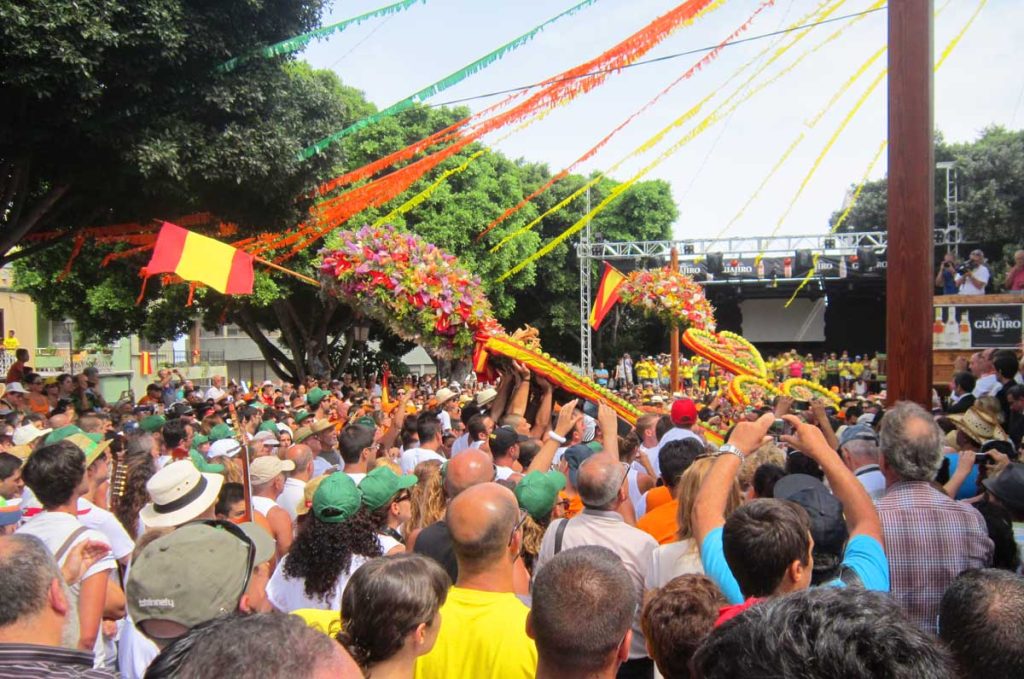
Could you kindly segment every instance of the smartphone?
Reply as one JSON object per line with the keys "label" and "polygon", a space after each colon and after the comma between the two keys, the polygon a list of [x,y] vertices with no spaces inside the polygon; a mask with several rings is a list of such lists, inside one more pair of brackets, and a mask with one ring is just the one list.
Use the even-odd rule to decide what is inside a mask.
{"label": "smartphone", "polygon": [[[596,403],[584,399],[582,409],[584,414],[597,420],[598,411],[598,407]],[[617,416],[617,434],[620,436],[626,436],[632,431],[632,427],[626,422]]]}
{"label": "smartphone", "polygon": [[784,435],[792,435],[792,425],[785,420],[780,418],[781,419],[776,419],[769,429],[769,433],[773,438],[778,439]]}

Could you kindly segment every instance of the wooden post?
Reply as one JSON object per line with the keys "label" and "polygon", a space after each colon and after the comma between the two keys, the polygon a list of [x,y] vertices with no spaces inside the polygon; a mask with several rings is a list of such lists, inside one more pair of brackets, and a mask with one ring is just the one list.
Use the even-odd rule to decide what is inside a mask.
{"label": "wooden post", "polygon": [[930,409],[931,398],[932,351],[931,326],[932,322],[934,226],[933,65],[933,0],[901,0],[888,4],[888,140],[888,188],[887,349],[888,361],[887,400],[891,404],[898,400],[910,400]]}
{"label": "wooden post", "polygon": [[[674,326],[671,330],[670,335],[670,355],[671,359],[670,368],[670,391],[673,393],[679,391],[679,357],[680,335],[678,327]],[[672,247],[670,253],[670,264],[672,272],[678,272],[679,268],[678,253],[678,248]]]}

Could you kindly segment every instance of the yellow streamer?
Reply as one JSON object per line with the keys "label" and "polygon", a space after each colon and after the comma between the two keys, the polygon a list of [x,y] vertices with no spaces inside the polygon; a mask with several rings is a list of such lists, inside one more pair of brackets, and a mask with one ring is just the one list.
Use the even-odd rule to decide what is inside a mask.
{"label": "yellow streamer", "polygon": [[459,173],[468,168],[471,162],[485,153],[487,149],[481,149],[470,156],[462,164],[443,173],[428,187],[401,205],[379,219],[374,223],[374,227],[378,227],[388,223],[397,216],[407,213],[422,203],[428,198],[451,176]]}

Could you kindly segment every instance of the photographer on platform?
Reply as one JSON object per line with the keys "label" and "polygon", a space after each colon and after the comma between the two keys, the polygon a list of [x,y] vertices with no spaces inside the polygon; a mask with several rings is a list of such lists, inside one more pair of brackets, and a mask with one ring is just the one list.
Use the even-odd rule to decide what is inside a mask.
{"label": "photographer on platform", "polygon": [[939,266],[935,281],[935,286],[942,289],[942,295],[951,295],[959,292],[956,280],[956,273],[958,266],[954,252],[947,252]]}
{"label": "photographer on platform", "polygon": [[983,251],[975,249],[971,252],[968,261],[957,270],[956,284],[961,295],[985,295],[985,288],[990,278],[990,272],[985,263],[985,257]]}

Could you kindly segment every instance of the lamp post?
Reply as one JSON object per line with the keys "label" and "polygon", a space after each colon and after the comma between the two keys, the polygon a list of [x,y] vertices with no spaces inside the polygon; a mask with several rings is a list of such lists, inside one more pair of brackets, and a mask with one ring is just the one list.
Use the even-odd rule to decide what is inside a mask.
{"label": "lamp post", "polygon": [[358,373],[360,385],[363,385],[364,375],[365,349],[369,334],[369,325],[361,319],[356,322],[356,324],[353,329],[353,339],[359,347],[359,362]]}
{"label": "lamp post", "polygon": [[71,374],[75,374],[74,357],[74,339],[73,332],[74,334],[75,321],[67,318],[64,322],[68,334],[69,354],[69,371]]}

